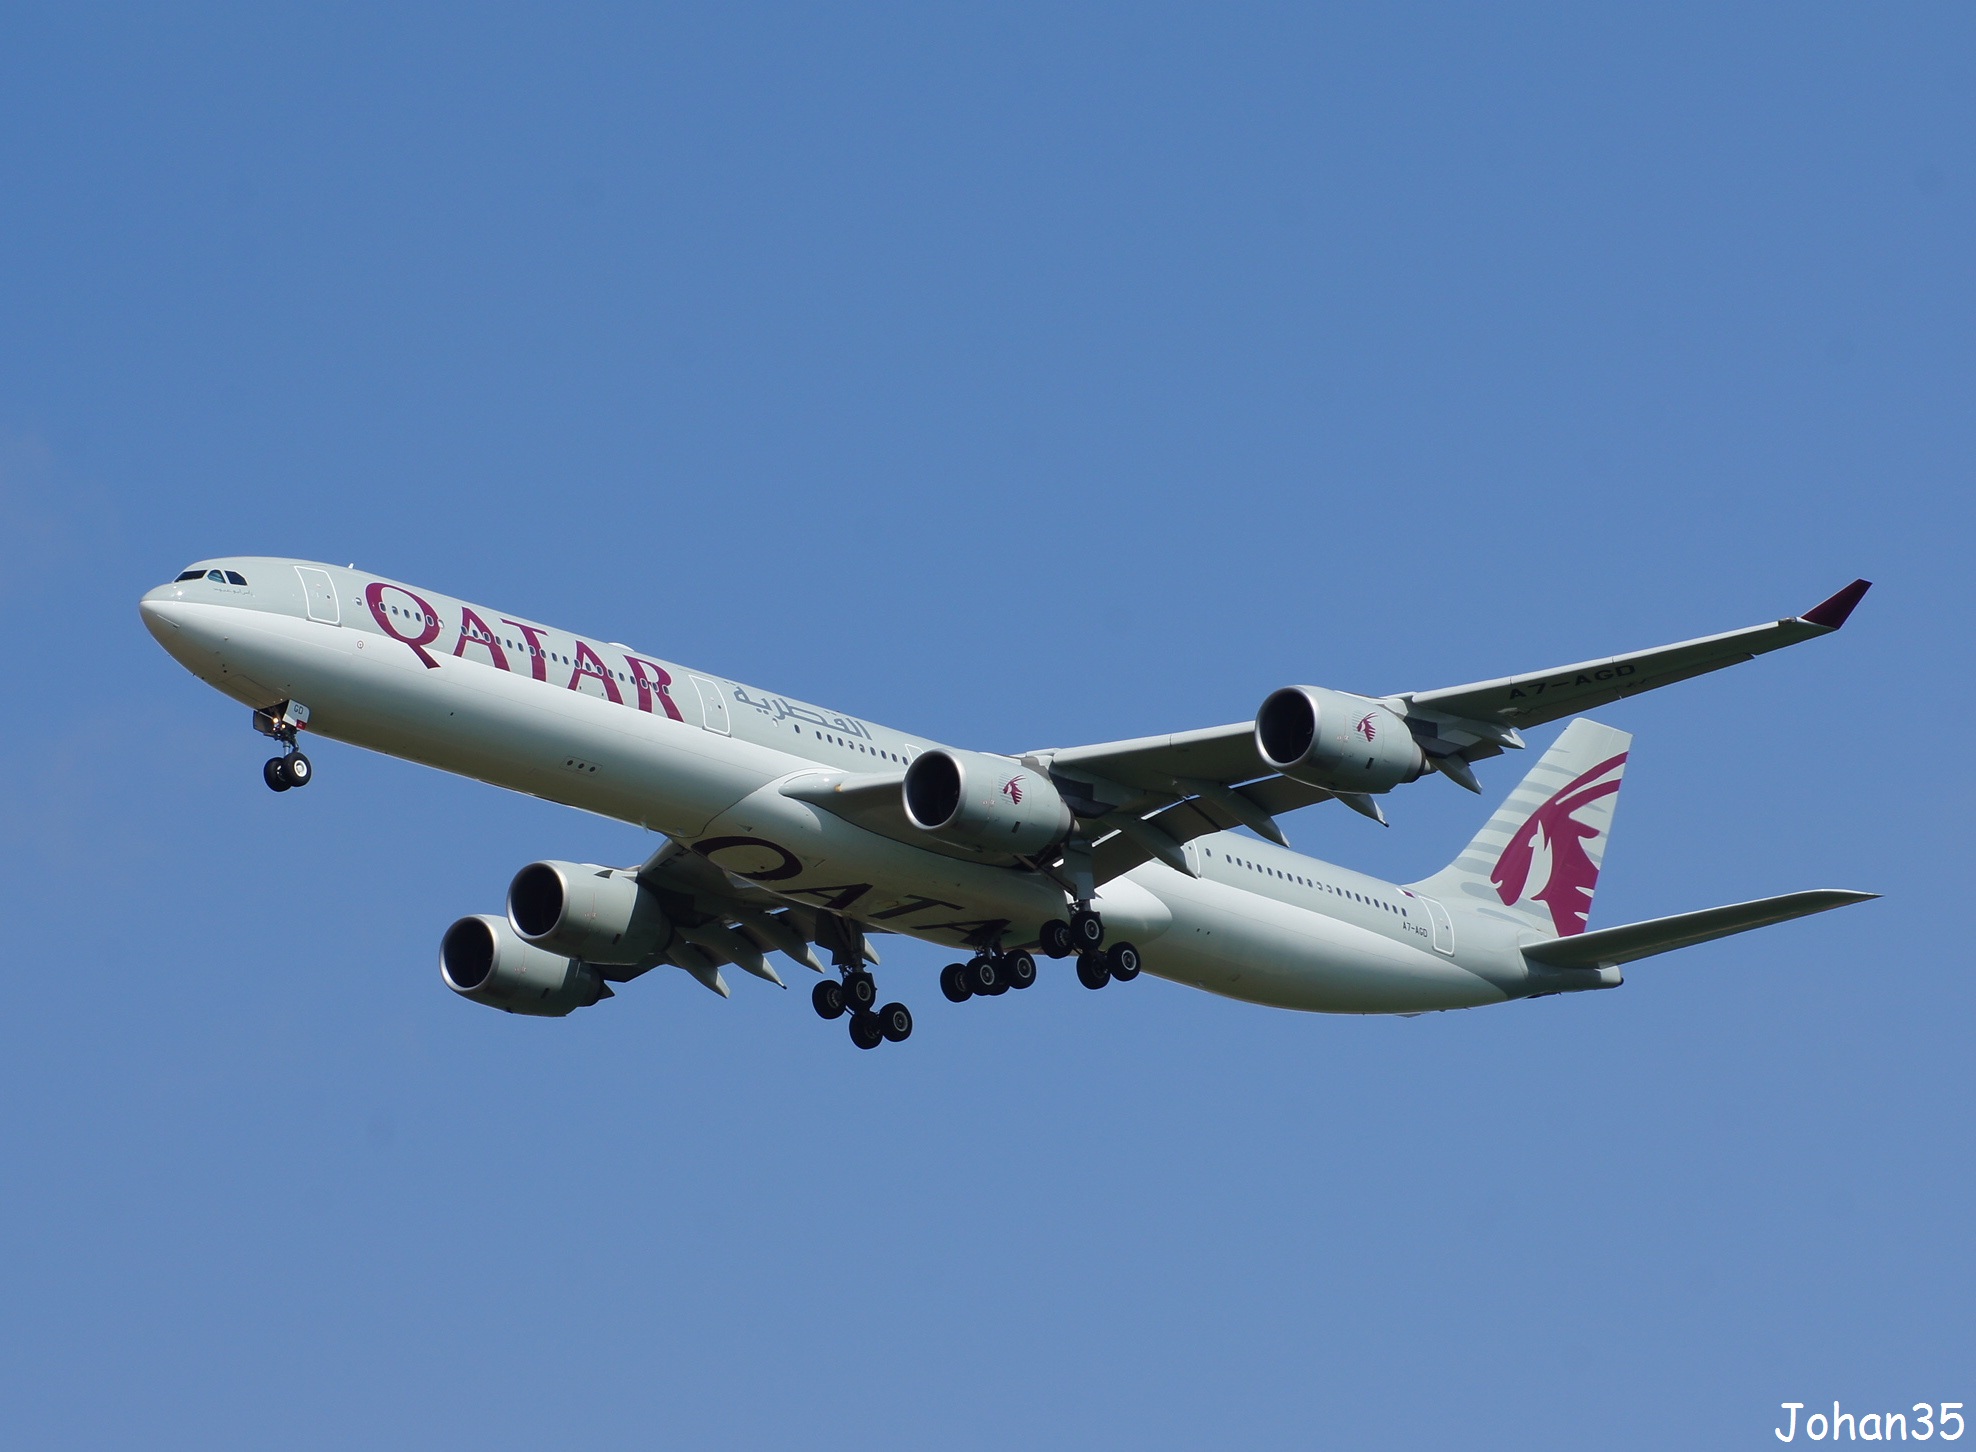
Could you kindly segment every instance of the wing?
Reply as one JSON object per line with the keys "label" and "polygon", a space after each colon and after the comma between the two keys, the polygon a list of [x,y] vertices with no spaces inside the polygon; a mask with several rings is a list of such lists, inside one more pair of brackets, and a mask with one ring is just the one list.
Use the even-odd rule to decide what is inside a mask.
{"label": "wing", "polygon": [[1759,655],[1839,630],[1870,586],[1870,581],[1857,580],[1800,616],[1661,647],[1489,681],[1407,694],[1408,716],[1431,721],[1442,717],[1512,728],[1538,725],[1751,659]]}
{"label": "wing", "polygon": [[[1027,753],[1024,763],[1050,772],[1060,785],[1089,794],[1077,810],[1112,832],[1096,844],[1097,881],[1102,882],[1155,858],[1186,871],[1181,845],[1199,835],[1242,825],[1282,843],[1273,816],[1335,796],[1356,810],[1384,821],[1370,797],[1329,792],[1278,777],[1257,751],[1252,720],[1186,732]],[[1468,764],[1523,744],[1516,731],[1715,670],[1839,629],[1870,587],[1869,581],[1857,580],[1804,614],[1732,632],[1573,665],[1454,687],[1370,699],[1403,714],[1434,769],[1470,789],[1481,790]]]}
{"label": "wing", "polygon": [[843,938],[844,930],[831,914],[789,903],[746,879],[724,871],[699,854],[670,839],[637,870],[638,882],[657,898],[677,932],[660,958],[625,971],[610,970],[621,981],[665,962],[684,969],[710,989],[725,996],[728,988],[718,969],[729,962],[765,980],[784,986],[779,975],[766,962],[766,953],[779,951],[820,974],[825,967],[809,944],[818,943],[834,951],[845,948],[875,963],[879,959],[859,935],[854,943]]}
{"label": "wing", "polygon": [[[1541,724],[1652,689],[1720,669],[1839,629],[1870,586],[1858,579],[1801,616],[1647,650],[1482,682],[1372,699],[1403,713],[1430,756],[1478,759],[1521,744],[1515,728]],[[1146,800],[1112,804],[1152,809],[1160,796],[1186,795],[1189,780],[1230,786],[1274,775],[1255,747],[1252,720],[1180,733],[1029,753],[1024,760],[1051,770],[1110,783]]]}
{"label": "wing", "polygon": [[1053,768],[1085,773],[1144,792],[1172,793],[1176,779],[1194,778],[1228,785],[1275,774],[1256,750],[1253,721],[1242,721],[1219,727],[1032,754]]}

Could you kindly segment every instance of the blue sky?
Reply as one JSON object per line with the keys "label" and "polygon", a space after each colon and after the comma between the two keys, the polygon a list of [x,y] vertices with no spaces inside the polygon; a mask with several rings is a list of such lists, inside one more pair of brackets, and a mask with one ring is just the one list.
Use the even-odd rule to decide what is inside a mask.
{"label": "blue sky", "polygon": [[[1976,22],[1958,6],[1216,8],[10,9],[0,27],[0,596],[10,627],[0,784],[12,991],[0,1019],[0,1434],[23,1447],[1768,1446],[1778,1402],[1972,1400],[1968,670]],[[937,996],[934,949],[888,942],[883,982],[919,1012],[911,1044],[860,1055],[801,1000],[747,979],[725,1003],[675,974],[560,1022],[512,1021],[447,994],[433,966],[439,934],[536,856],[634,862],[654,845],[635,830],[325,743],[308,793],[268,794],[245,713],[181,672],[140,629],[134,600],[194,558],[237,551],[348,561],[969,746],[1013,751],[1236,720],[1291,680],[1376,692],[1449,684],[1777,618],[1864,574],[1878,584],[1843,634],[1597,714],[1638,737],[1593,926],[1809,886],[1868,887],[1886,900],[1638,966],[1623,991],[1405,1021],[1280,1015],[1147,979],[1093,996],[1060,968],[1028,995],[954,1007]],[[1395,795],[1392,830],[1319,807],[1287,823],[1302,850],[1403,879],[1438,868],[1515,782],[1516,759],[1485,766],[1486,802],[1431,780]]]}

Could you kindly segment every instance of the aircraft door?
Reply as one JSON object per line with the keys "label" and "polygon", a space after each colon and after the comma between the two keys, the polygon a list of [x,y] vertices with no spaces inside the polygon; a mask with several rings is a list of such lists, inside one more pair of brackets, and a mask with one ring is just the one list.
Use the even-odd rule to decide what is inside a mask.
{"label": "aircraft door", "polygon": [[1452,923],[1449,915],[1443,904],[1436,900],[1416,895],[1416,900],[1422,903],[1428,913],[1431,922],[1433,946],[1436,951],[1452,956],[1454,949]]}
{"label": "aircraft door", "polygon": [[340,625],[340,606],[334,585],[327,571],[316,567],[295,566],[303,588],[308,618],[317,622]]}
{"label": "aircraft door", "polygon": [[702,705],[705,729],[719,734],[730,735],[730,729],[725,690],[720,683],[700,676],[692,676],[692,680]]}

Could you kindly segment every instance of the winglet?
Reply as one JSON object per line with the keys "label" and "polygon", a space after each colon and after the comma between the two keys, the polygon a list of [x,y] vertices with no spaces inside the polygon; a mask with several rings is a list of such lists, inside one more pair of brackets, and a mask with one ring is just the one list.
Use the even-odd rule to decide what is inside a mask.
{"label": "winglet", "polygon": [[1800,617],[1803,621],[1836,631],[1843,625],[1871,585],[1869,581],[1857,579],[1852,583],[1806,612]]}

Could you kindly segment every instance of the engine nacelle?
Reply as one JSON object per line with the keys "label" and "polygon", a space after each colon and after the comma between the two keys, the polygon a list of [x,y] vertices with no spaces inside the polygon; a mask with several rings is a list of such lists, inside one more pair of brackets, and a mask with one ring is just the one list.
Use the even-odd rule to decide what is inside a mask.
{"label": "engine nacelle", "polygon": [[508,920],[521,941],[555,954],[601,964],[632,965],[648,960],[666,946],[673,930],[656,899],[637,882],[635,873],[591,864],[546,861],[529,864],[514,876],[508,895]]}
{"label": "engine nacelle", "polygon": [[1276,691],[1264,702],[1255,719],[1255,739],[1259,753],[1273,769],[1297,781],[1339,792],[1378,793],[1419,777],[1425,768],[1425,757],[1400,714],[1372,699],[1312,686],[1295,686]]}
{"label": "engine nacelle", "polygon": [[519,940],[505,918],[478,914],[455,921],[442,939],[440,966],[446,985],[470,1000],[522,1015],[560,1016],[596,1003],[609,991],[596,969],[578,960],[552,953]]}
{"label": "engine nacelle", "polygon": [[936,748],[919,754],[907,768],[903,785],[904,810],[913,825],[945,841],[993,853],[1030,856],[1057,845],[1071,829],[1072,813],[1047,775],[1008,758]]}

